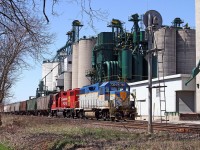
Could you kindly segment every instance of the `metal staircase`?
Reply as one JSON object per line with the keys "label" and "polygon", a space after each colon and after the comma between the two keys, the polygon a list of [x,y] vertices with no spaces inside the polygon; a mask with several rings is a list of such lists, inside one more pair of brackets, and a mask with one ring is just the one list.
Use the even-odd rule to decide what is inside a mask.
{"label": "metal staircase", "polygon": [[164,50],[159,52],[158,53],[158,62],[157,66],[158,74],[158,83],[157,90],[159,91],[157,91],[159,95],[157,96],[159,96],[160,106],[160,111],[161,123],[163,123],[165,121],[167,124],[167,115],[165,114],[166,110],[166,98],[165,89],[166,87],[164,77],[164,69],[163,64]]}

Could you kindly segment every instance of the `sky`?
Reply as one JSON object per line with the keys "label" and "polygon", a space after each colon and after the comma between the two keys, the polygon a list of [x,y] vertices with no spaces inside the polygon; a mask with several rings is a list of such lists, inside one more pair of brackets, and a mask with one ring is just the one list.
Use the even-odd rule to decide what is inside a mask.
{"label": "sky", "polygon": [[[149,10],[154,10],[158,11],[161,15],[163,20],[163,25],[170,25],[174,18],[178,17],[182,19],[186,23],[188,23],[191,28],[195,28],[195,5],[194,0],[92,0],[92,5],[91,5],[93,9],[100,9],[103,11],[107,11],[108,15],[105,21],[97,20],[94,21],[95,31],[87,24],[88,19],[87,15],[83,15],[80,11],[80,6],[76,3],[72,2],[72,0],[60,0],[59,4],[56,5],[54,9],[57,15],[51,15],[51,3],[48,2],[47,14],[51,23],[48,24],[49,28],[48,32],[56,34],[53,44],[49,46],[49,50],[53,53],[47,58],[52,58],[56,53],[58,49],[65,45],[67,38],[66,33],[71,30],[71,25],[73,20],[80,20],[84,26],[82,28],[80,32],[80,37],[87,36],[97,36],[98,33],[107,31],[111,31],[111,29],[107,27],[108,22],[110,22],[113,18],[121,20],[124,24],[124,28],[130,32],[133,23],[128,21],[128,17],[136,13],[140,15],[144,14]],[[14,86],[12,90],[14,97],[9,101],[11,102],[22,101],[26,100],[31,96],[35,96],[38,84],[42,77],[42,62],[34,63],[30,62],[33,66],[28,70],[23,71],[18,81]]]}

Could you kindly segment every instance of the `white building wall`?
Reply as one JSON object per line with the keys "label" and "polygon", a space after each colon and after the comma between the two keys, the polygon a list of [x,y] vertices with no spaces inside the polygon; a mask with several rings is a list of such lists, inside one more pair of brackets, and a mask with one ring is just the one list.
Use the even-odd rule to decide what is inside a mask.
{"label": "white building wall", "polygon": [[[178,75],[165,76],[165,84],[167,87],[165,88],[166,102],[166,111],[169,112],[176,112],[176,91],[195,91],[195,80],[193,80],[187,85],[189,86],[185,86],[185,82],[190,78],[190,75],[189,75],[178,74]],[[130,91],[131,93],[135,93],[136,97],[136,103],[135,103],[137,110],[138,115],[147,116],[148,114],[148,91],[147,87],[148,85],[148,81],[146,80],[144,81],[137,82],[131,83],[129,83],[130,87]],[[159,96],[156,96],[156,88],[153,88],[152,91],[152,112],[153,116],[160,116],[160,101]],[[158,86],[158,82],[157,79],[153,79],[152,84],[152,86]]]}
{"label": "white building wall", "polygon": [[[200,59],[200,0],[195,0],[195,14],[196,30],[196,63],[197,65]],[[196,86],[196,111],[198,113],[200,113],[200,89]],[[199,73],[196,77],[196,84],[200,84],[200,75]]]}

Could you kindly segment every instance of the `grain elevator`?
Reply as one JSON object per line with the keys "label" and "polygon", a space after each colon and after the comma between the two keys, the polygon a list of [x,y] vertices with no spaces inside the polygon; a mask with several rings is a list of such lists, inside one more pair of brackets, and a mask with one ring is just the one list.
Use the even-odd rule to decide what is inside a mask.
{"label": "grain elevator", "polygon": [[[200,110],[200,103],[195,100],[195,92],[197,97],[200,96],[196,87],[195,80],[191,81],[186,87],[185,83],[190,79],[191,72],[200,59],[200,55],[198,52],[199,45],[195,43],[196,39],[199,39],[200,33],[199,28],[195,33],[195,29],[191,29],[187,23],[185,25],[182,19],[177,17],[172,21],[172,25],[162,25],[162,17],[160,13],[154,10],[148,10],[143,17],[143,15],[134,14],[129,17],[128,20],[132,25],[131,32],[127,32],[124,28],[124,23],[117,19],[112,19],[108,26],[111,31],[109,32],[101,32],[95,37],[85,37],[79,38],[79,33],[80,29],[83,25],[77,20],[73,21],[72,26],[72,30],[67,33],[68,39],[66,45],[57,51],[56,60],[54,57],[53,61],[48,61],[43,63],[43,79],[39,87],[46,87],[49,91],[73,89],[78,88],[95,83],[100,83],[106,81],[114,81],[118,80],[127,82],[131,88],[131,98],[135,101],[138,112],[138,116],[144,119],[148,115],[147,108],[149,104],[148,97],[148,75],[152,73],[152,92],[153,106],[152,104],[153,117],[156,119],[162,116],[179,115],[180,113],[197,112]],[[148,62],[147,57],[149,50],[153,50],[151,64],[152,62],[152,72],[148,72]],[[200,17],[199,6],[196,6],[196,18]],[[140,24],[144,24],[147,28],[141,28]],[[200,80],[200,76],[197,76],[197,85]],[[197,20],[197,26],[200,26],[200,22]],[[200,4],[200,0],[196,0],[196,3]],[[45,88],[40,88],[40,90]]]}

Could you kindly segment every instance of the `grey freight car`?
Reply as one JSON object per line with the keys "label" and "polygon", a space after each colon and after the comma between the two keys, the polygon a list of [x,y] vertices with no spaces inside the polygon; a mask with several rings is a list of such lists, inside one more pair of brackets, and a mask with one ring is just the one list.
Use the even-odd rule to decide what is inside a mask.
{"label": "grey freight car", "polygon": [[49,115],[49,113],[51,106],[51,101],[53,101],[49,99],[53,96],[49,95],[47,96],[45,96],[37,98],[37,111],[39,115]]}

